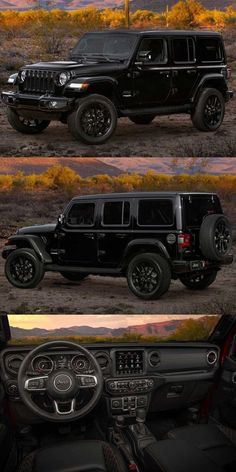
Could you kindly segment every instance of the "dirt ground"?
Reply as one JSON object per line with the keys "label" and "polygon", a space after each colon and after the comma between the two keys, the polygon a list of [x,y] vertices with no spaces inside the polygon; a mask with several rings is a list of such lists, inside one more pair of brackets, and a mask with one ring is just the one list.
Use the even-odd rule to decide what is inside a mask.
{"label": "dirt ground", "polygon": [[236,99],[233,99],[227,106],[224,123],[218,131],[213,133],[202,133],[193,127],[190,118],[186,115],[179,115],[158,117],[149,126],[135,125],[126,117],[119,120],[115,135],[105,144],[98,146],[90,146],[76,141],[70,134],[66,125],[56,122],[52,122],[47,130],[36,136],[23,135],[13,130],[7,121],[4,107],[0,105],[0,128],[1,132],[0,151],[0,156],[67,156],[90,157],[127,157],[131,156],[152,157],[220,157],[236,155]]}
{"label": "dirt ground", "polygon": [[[197,292],[188,290],[178,281],[173,281],[169,291],[158,301],[145,302],[135,297],[129,290],[125,278],[90,276],[82,282],[67,282],[60,274],[46,273],[44,279],[36,289],[27,290],[17,289],[10,285],[4,275],[4,261],[0,256],[0,293],[5,295],[1,299],[1,311],[11,313],[41,313],[108,314],[117,314],[121,313],[134,314],[190,314],[211,314],[222,313],[235,314],[236,307],[235,298],[236,261],[230,266],[224,268],[219,272],[216,282],[206,290]],[[4,240],[0,240],[0,251],[4,244]]]}

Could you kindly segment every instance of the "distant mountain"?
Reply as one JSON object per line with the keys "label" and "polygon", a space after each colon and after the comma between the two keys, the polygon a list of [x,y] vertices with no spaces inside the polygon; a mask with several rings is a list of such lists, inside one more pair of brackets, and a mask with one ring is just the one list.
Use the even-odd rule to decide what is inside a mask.
{"label": "distant mountain", "polygon": [[[124,0],[97,0],[93,2],[90,0],[54,0],[51,5],[55,8],[73,10],[78,9],[92,4],[100,9],[120,7],[124,4]],[[173,6],[176,2],[176,0],[130,0],[130,8],[132,12],[138,9],[145,9],[158,12],[165,10],[168,3],[169,8]],[[24,10],[30,8],[30,2],[27,0],[0,0],[0,10],[11,9]],[[202,0],[201,2],[205,8],[210,9],[223,9],[230,5],[236,6],[236,0]],[[44,8],[47,4],[47,0],[41,0],[41,7]]]}
{"label": "distant mountain", "polygon": [[66,328],[50,329],[50,330],[38,328],[26,329],[15,327],[11,327],[12,338],[17,339],[21,338],[46,337],[55,337],[78,336],[121,336],[127,333],[137,333],[143,335],[152,335],[166,337],[170,335],[182,322],[182,320],[170,320],[172,321],[167,321],[128,326],[127,328],[119,328],[115,329],[104,327],[78,326],[74,326]]}

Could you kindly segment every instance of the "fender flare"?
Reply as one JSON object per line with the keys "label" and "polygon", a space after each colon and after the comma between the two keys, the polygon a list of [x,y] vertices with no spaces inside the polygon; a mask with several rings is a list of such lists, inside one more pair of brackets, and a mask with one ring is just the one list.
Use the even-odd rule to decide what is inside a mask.
{"label": "fender flare", "polygon": [[90,86],[96,85],[99,84],[103,84],[105,89],[107,84],[108,85],[112,86],[113,91],[115,96],[118,101],[119,97],[117,91],[118,85],[118,81],[114,78],[110,76],[99,76],[91,77],[87,76],[89,77],[76,77],[74,80],[73,78],[66,84],[65,88],[65,92],[72,92],[77,94],[77,98],[82,98],[87,95],[75,88],[71,87],[72,84],[85,83],[89,83],[89,86],[87,92],[89,93]]}
{"label": "fender flare", "polygon": [[[41,237],[33,235],[14,235],[9,238],[8,241],[15,245],[17,249],[20,242],[26,242],[28,248],[28,246],[35,251],[39,258],[44,264],[48,264],[52,263],[52,259],[50,255],[46,250],[45,245],[41,238]],[[3,249],[7,250],[7,244]]]}
{"label": "fender flare", "polygon": [[159,253],[165,257],[170,263],[171,265],[171,258],[165,246],[160,240],[152,238],[148,239],[143,239],[139,238],[141,239],[136,239],[129,242],[126,247],[120,265],[123,267],[126,263],[129,255],[133,248],[146,247],[152,247],[157,248]]}
{"label": "fender flare", "polygon": [[203,77],[200,81],[196,89],[192,98],[192,101],[195,102],[202,90],[203,89],[206,82],[212,80],[216,80],[221,81],[225,90],[226,93],[227,89],[227,85],[225,81],[225,79],[223,75],[219,73],[214,73],[216,74],[208,74]]}

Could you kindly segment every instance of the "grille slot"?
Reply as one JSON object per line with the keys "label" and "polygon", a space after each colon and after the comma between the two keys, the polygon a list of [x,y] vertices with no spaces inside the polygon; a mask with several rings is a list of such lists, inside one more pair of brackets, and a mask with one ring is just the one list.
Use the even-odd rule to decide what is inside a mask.
{"label": "grille slot", "polygon": [[27,93],[34,93],[38,94],[53,93],[55,92],[55,79],[58,72],[52,71],[42,70],[26,69],[26,76],[24,81],[22,85],[23,91]]}

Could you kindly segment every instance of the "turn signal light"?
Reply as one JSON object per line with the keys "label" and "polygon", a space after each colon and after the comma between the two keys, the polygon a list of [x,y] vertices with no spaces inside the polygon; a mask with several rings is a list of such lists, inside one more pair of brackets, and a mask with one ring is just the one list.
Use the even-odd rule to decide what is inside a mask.
{"label": "turn signal light", "polygon": [[191,245],[191,234],[183,233],[182,233],[178,235],[178,245],[179,249],[189,248]]}

